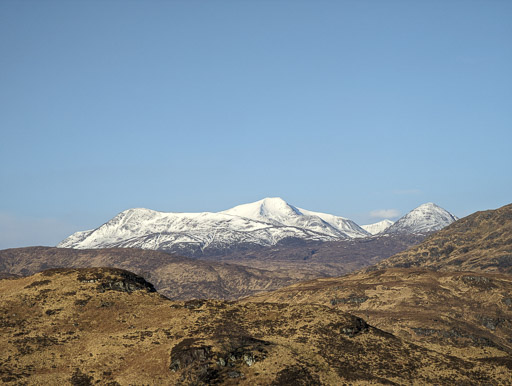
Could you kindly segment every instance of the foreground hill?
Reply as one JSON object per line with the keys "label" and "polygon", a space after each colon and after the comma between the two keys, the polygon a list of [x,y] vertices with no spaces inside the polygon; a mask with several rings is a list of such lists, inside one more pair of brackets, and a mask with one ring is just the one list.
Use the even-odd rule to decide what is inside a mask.
{"label": "foreground hill", "polygon": [[7,384],[63,384],[88,385],[97,383],[114,385],[141,384],[197,384],[212,383],[252,385],[257,384],[289,385],[394,383],[407,384],[415,383],[505,384],[510,380],[511,371],[501,364],[459,359],[417,346],[371,326],[361,319],[332,308],[320,305],[247,303],[243,304],[215,301],[172,302],[155,292],[153,286],[140,277],[122,269],[51,269],[29,277],[0,280],[0,379]]}
{"label": "foreground hill", "polygon": [[36,273],[49,268],[94,267],[112,267],[126,269],[137,273],[152,281],[159,292],[172,299],[182,300],[196,298],[225,299],[234,299],[267,290],[273,290],[300,280],[309,279],[319,276],[298,271],[282,273],[230,264],[214,262],[206,262],[156,251],[123,248],[111,249],[78,250],[62,248],[38,247],[22,248],[0,250],[0,270],[3,274],[28,275]]}
{"label": "foreground hill", "polygon": [[450,225],[429,237],[419,245],[396,255],[378,264],[376,268],[403,267],[420,267],[438,270],[501,272],[512,273],[512,203],[498,209],[476,212]]}
{"label": "foreground hill", "polygon": [[421,269],[394,268],[363,273],[358,273],[336,278],[319,279],[294,285],[247,299],[246,301],[258,301],[294,304],[319,304],[329,306],[360,316],[373,325],[408,340],[437,351],[467,359],[473,358],[500,363],[506,361],[512,370],[512,339],[512,275],[465,272],[438,272]]}

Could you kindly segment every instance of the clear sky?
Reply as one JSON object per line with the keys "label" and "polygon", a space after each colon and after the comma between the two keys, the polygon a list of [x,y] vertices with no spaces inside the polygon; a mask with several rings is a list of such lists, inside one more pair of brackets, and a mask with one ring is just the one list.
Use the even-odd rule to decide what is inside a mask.
{"label": "clear sky", "polygon": [[402,215],[422,203],[432,201],[459,216],[512,203],[512,1],[474,0],[274,1],[1,1],[0,6],[0,248],[34,245],[53,245],[74,231],[95,228],[123,210],[136,206],[165,211],[217,211],[270,196],[279,196],[296,206],[348,217],[361,224],[379,221],[381,215]]}

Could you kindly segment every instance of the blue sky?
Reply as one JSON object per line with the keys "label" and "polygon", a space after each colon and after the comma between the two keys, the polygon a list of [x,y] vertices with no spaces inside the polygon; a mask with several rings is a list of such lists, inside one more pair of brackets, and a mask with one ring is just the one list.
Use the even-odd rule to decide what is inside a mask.
{"label": "blue sky", "polygon": [[512,203],[512,1],[499,1],[123,1],[2,1],[0,8],[0,248],[34,245],[53,245],[74,231],[97,227],[122,210],[136,206],[165,211],[217,211],[270,196],[279,196],[299,207],[346,216],[361,224],[379,221],[379,213],[403,214],[424,202],[433,201],[459,216]]}

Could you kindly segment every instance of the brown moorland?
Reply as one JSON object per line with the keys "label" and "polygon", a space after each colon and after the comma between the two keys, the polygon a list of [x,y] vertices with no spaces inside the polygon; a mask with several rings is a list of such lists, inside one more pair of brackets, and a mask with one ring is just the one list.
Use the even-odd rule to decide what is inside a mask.
{"label": "brown moorland", "polygon": [[418,245],[395,255],[377,264],[374,268],[380,269],[394,267],[421,267],[435,270],[452,271],[474,271],[512,273],[512,203],[498,209],[477,212],[459,220],[445,228],[429,236],[425,241]]}
{"label": "brown moorland", "polygon": [[258,301],[294,304],[321,304],[345,311],[361,317],[374,326],[407,340],[436,351],[466,359],[478,359],[497,363],[506,361],[512,370],[512,361],[509,357],[512,353],[512,275],[466,272],[438,272],[421,269],[392,268],[391,269],[357,273],[338,278],[325,278],[297,284],[268,293],[255,296],[244,300],[252,302]]}
{"label": "brown moorland", "polygon": [[300,273],[307,273],[315,277],[328,277],[338,276],[358,270],[376,263],[421,242],[427,236],[423,234],[411,235],[396,234],[398,235],[384,235],[365,238],[327,242],[311,242],[297,241],[280,243],[274,246],[231,251],[217,254],[206,254],[199,258],[210,261],[219,261],[278,272],[287,275],[291,275],[295,272]]}
{"label": "brown moorland", "polygon": [[292,304],[321,304],[347,311],[364,318],[372,325],[433,350],[462,358],[505,364],[512,369],[512,277],[511,273],[512,239],[512,204],[495,210],[478,212],[454,223],[429,237],[422,243],[364,270],[341,277],[320,279],[293,285],[273,292],[252,297],[248,301],[285,302]]}
{"label": "brown moorland", "polygon": [[28,277],[0,280],[0,379],[7,384],[62,384],[85,385],[98,383],[111,385],[146,384],[272,384],[276,385],[353,384],[508,384],[512,375],[505,363],[461,359],[421,347],[373,327],[361,319],[334,308],[316,304],[240,303],[221,301],[172,302],[154,291],[154,287],[139,276],[120,269],[90,268],[48,270]]}
{"label": "brown moorland", "polygon": [[263,291],[273,290],[303,280],[311,279],[318,276],[300,271],[280,272],[274,272],[267,270],[217,262],[208,262],[174,255],[158,251],[124,248],[80,250],[64,248],[40,247],[21,248],[0,250],[0,273],[27,276],[51,268],[96,267],[109,267],[125,269],[140,275],[151,281],[159,292],[171,299],[180,300],[187,300],[195,298],[224,299],[230,300],[254,294]]}

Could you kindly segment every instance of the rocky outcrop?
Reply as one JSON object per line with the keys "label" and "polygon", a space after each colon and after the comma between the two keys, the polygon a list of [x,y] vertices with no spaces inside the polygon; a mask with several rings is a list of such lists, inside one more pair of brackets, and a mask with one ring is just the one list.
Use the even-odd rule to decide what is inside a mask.
{"label": "rocky outcrop", "polygon": [[[70,269],[58,268],[56,269],[50,269],[42,272],[42,276],[50,277],[56,274],[62,274],[66,275],[77,274],[77,280],[83,283],[96,283],[98,292],[104,292],[110,290],[129,293],[136,291],[157,292],[153,285],[145,280],[144,278],[126,270],[111,268],[82,268]],[[38,285],[42,283],[49,283],[50,279],[32,283],[31,286]]]}
{"label": "rocky outcrop", "polygon": [[267,348],[271,343],[246,335],[239,336],[228,336],[211,340],[188,338],[184,339],[172,348],[170,368],[173,372],[181,371],[181,380],[186,382],[195,383],[220,383],[230,378],[244,378],[243,368],[252,366],[257,362],[266,358]]}

